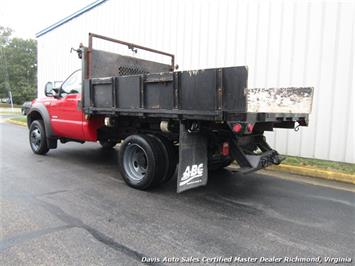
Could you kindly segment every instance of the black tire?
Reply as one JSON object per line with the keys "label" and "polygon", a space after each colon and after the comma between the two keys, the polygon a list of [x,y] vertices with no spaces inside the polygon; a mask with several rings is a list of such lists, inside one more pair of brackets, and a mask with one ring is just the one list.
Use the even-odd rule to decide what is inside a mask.
{"label": "black tire", "polygon": [[165,157],[166,165],[164,172],[164,175],[160,181],[160,183],[165,183],[167,182],[173,177],[176,170],[177,162],[178,160],[177,151],[172,142],[170,141],[165,137],[161,135],[150,135],[153,137],[158,141],[160,145],[163,150],[163,153]]}
{"label": "black tire", "polygon": [[107,150],[111,149],[116,146],[117,142],[110,140],[100,140],[99,142],[103,149]]}
{"label": "black tire", "polygon": [[121,145],[119,151],[119,166],[121,174],[125,182],[130,186],[134,188],[144,190],[159,184],[164,175],[165,167],[164,161],[165,157],[157,140],[149,136],[143,135],[132,135],[127,137]]}
{"label": "black tire", "polygon": [[36,120],[31,123],[29,131],[29,138],[30,146],[32,150],[35,154],[43,155],[47,153],[49,150],[47,145],[47,141],[45,129],[42,120]]}

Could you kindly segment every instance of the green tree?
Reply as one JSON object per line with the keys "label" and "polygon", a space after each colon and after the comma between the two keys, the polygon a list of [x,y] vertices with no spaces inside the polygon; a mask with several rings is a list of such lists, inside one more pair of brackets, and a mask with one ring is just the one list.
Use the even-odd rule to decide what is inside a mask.
{"label": "green tree", "polygon": [[36,97],[37,75],[37,45],[36,41],[32,39],[12,38],[11,37],[12,30],[11,29],[0,26],[0,96],[1,98],[9,96],[9,92],[11,89],[14,103],[20,104],[27,100],[30,100]]}
{"label": "green tree", "polygon": [[7,44],[9,43],[10,37],[13,31],[11,28],[6,28],[2,26],[0,26],[0,46],[2,47]]}

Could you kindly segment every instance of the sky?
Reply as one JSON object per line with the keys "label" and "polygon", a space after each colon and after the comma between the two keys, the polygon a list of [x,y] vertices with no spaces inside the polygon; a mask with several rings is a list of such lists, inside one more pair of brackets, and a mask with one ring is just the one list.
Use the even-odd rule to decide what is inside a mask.
{"label": "sky", "polygon": [[0,25],[14,29],[13,36],[24,38],[35,38],[36,33],[53,24],[84,7],[96,1],[94,0],[26,0],[0,0]]}

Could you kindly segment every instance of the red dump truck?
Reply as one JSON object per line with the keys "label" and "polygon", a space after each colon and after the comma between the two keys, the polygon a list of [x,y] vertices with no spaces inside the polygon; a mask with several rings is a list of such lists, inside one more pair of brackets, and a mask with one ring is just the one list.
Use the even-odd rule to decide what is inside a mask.
{"label": "red dump truck", "polygon": [[[174,55],[138,45],[90,33],[88,47],[81,46],[77,51],[83,67],[72,74],[56,89],[50,81],[45,86],[45,98],[35,99],[27,116],[30,146],[35,154],[45,155],[50,149],[57,149],[57,142],[98,142],[107,150],[119,143],[119,168],[124,181],[130,186],[137,189],[146,189],[168,182],[177,170],[177,191],[179,192],[199,186],[206,185],[209,171],[223,168],[236,161],[240,167],[240,172],[247,173],[281,162],[283,158],[265,142],[264,132],[279,128],[293,129],[300,126],[307,126],[312,104],[313,88],[309,87],[295,88],[247,88],[248,70],[245,66],[229,67],[184,71],[176,71]],[[94,39],[99,39],[126,46],[134,52],[142,50],[170,57],[171,65],[94,49]]]}

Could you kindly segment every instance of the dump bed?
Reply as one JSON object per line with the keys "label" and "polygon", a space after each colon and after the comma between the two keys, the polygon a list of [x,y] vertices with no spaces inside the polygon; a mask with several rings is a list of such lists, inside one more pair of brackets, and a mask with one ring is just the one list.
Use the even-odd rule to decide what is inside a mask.
{"label": "dump bed", "polygon": [[83,107],[86,114],[91,114],[149,116],[159,116],[171,118],[228,121],[252,120],[256,122],[290,120],[297,121],[302,120],[307,121],[312,102],[313,88],[247,89],[248,67],[233,67],[198,70],[126,75],[86,79],[84,83]]}
{"label": "dump bed", "polygon": [[[191,119],[221,121],[247,121],[254,122],[277,121],[301,121],[306,126],[311,108],[313,93],[313,88],[308,87],[302,88],[292,88],[248,89],[247,83],[248,77],[248,70],[246,66],[229,67],[184,71],[172,71],[174,62],[174,56],[169,54],[143,47],[138,47],[151,51],[157,52],[172,57],[172,65],[160,63],[93,49],[94,48],[84,49],[82,60],[84,78],[82,106],[85,113],[90,114],[138,116],[149,116],[182,119]],[[97,37],[131,46],[126,43],[101,36],[93,35]]]}

